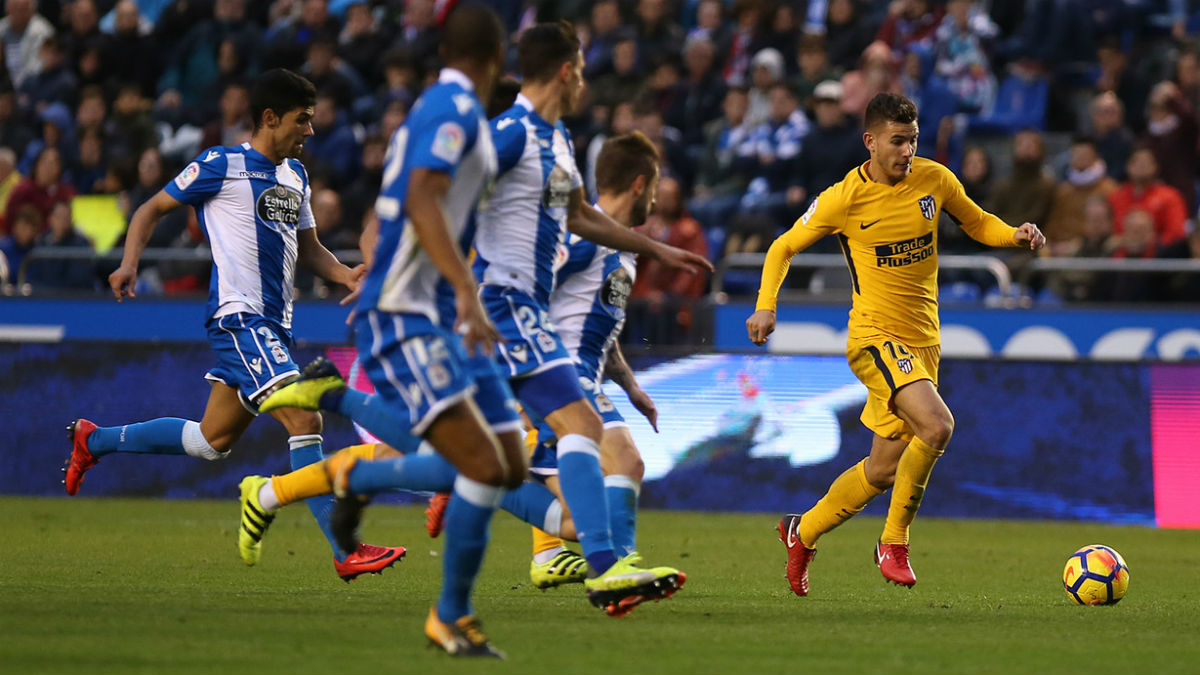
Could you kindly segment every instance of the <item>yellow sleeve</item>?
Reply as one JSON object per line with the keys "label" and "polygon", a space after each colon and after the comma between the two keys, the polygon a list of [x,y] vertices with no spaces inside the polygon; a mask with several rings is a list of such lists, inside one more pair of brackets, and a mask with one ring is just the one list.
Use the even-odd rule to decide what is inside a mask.
{"label": "yellow sleeve", "polygon": [[994,215],[983,210],[967,195],[961,183],[950,171],[946,169],[944,185],[948,193],[943,203],[943,209],[952,220],[957,225],[972,238],[986,245],[994,247],[1012,247],[1017,246],[1013,239],[1017,228],[1011,227]]}
{"label": "yellow sleeve", "polygon": [[755,310],[775,310],[778,292],[789,269],[792,256],[807,248],[823,237],[841,229],[845,219],[845,212],[833,186],[826,190],[812,202],[805,214],[786,232],[774,241],[767,252],[762,272],[762,277]]}

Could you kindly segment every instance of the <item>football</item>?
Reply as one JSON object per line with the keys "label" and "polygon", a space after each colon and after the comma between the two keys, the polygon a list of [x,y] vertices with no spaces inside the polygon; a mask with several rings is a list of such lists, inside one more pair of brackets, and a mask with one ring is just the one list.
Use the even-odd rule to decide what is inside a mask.
{"label": "football", "polygon": [[1129,569],[1121,555],[1113,549],[1107,546],[1096,544],[1082,547],[1069,557],[1064,569],[1063,578],[1064,587],[1068,595],[1075,603],[1085,605],[1109,605],[1118,603],[1126,593],[1129,583]]}

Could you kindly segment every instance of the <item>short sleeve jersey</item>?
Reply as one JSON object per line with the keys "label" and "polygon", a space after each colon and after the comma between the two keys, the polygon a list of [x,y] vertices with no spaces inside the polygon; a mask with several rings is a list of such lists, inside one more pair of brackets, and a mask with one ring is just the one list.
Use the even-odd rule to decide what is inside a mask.
{"label": "short sleeve jersey", "polygon": [[499,163],[499,174],[494,191],[480,210],[480,221],[476,244],[475,274],[481,282],[519,289],[529,294],[542,306],[547,306],[554,285],[555,271],[565,260],[568,205],[573,192],[582,187],[583,181],[575,161],[570,135],[562,123],[551,124],[539,116],[528,99],[520,94],[513,107],[493,120],[492,127]]}
{"label": "short sleeve jersey", "polygon": [[297,231],[315,227],[310,205],[311,192],[305,169],[299,160],[289,158],[277,165],[246,143],[238,146],[208,148],[187,165],[164,189],[174,199],[195,208],[199,223],[210,244],[213,260],[207,316],[213,318],[241,312],[260,315],[290,329],[294,294],[294,272],[298,254]]}
{"label": "short sleeve jersey", "polygon": [[364,284],[358,307],[389,312],[422,314],[445,327],[453,326],[453,293],[421,244],[406,212],[409,182],[413,172],[420,168],[450,175],[451,185],[446,197],[446,209],[452,236],[467,254],[475,236],[476,206],[496,172],[496,157],[484,111],[474,92],[472,83],[462,72],[452,69],[442,69],[437,82],[418,99],[405,122],[394,133],[387,152],[381,191],[374,207],[381,223],[373,267]]}

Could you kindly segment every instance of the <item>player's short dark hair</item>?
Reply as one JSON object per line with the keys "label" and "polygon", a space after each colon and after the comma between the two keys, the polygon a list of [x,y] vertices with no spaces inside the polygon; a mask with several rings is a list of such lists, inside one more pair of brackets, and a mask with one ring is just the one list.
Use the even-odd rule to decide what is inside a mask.
{"label": "player's short dark hair", "polygon": [[315,87],[309,80],[287,69],[277,68],[265,72],[257,77],[251,90],[250,106],[256,132],[261,125],[263,113],[268,109],[272,110],[280,117],[293,110],[314,106],[317,94]]}
{"label": "player's short dark hair", "polygon": [[916,105],[908,98],[902,95],[887,92],[875,95],[868,104],[864,116],[864,129],[870,130],[879,123],[893,122],[901,124],[909,124],[917,121],[918,113]]}
{"label": "player's short dark hair", "polygon": [[655,175],[659,160],[658,150],[646,135],[639,131],[635,131],[617,136],[605,141],[597,158],[595,171],[596,185],[599,192],[612,194],[624,192],[630,188],[638,176],[645,176],[648,180]]}
{"label": "player's short dark hair", "polygon": [[506,32],[503,24],[494,10],[480,3],[474,3],[460,6],[452,10],[445,22],[442,32],[440,48],[442,59],[447,62],[463,59],[478,62],[485,62],[494,57],[503,46]]}
{"label": "player's short dark hair", "polygon": [[580,48],[581,44],[572,24],[566,21],[539,23],[525,31],[518,44],[518,66],[522,79],[529,82],[545,82],[553,78],[563,64],[573,61]]}
{"label": "player's short dark hair", "polygon": [[503,113],[513,106],[516,98],[520,91],[521,83],[513,77],[503,77],[494,86],[490,100],[488,101],[486,113],[489,119],[493,118]]}

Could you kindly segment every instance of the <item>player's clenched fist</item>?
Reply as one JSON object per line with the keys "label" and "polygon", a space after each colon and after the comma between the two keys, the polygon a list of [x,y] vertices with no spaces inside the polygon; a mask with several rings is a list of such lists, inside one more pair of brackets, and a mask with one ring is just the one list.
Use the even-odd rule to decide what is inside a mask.
{"label": "player's clenched fist", "polygon": [[1029,250],[1038,250],[1045,246],[1046,242],[1046,238],[1036,224],[1026,222],[1016,229],[1013,239],[1015,244],[1020,247],[1028,246]]}
{"label": "player's clenched fist", "polygon": [[771,310],[758,310],[751,315],[747,320],[748,337],[755,344],[760,346],[766,343],[768,336],[775,330],[776,317],[775,312]]}

